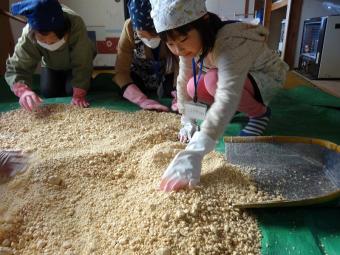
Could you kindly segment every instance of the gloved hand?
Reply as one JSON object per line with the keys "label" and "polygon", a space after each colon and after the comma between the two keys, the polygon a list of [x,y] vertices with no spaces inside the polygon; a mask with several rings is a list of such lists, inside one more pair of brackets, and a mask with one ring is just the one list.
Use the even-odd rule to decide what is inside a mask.
{"label": "gloved hand", "polygon": [[174,112],[178,112],[177,96],[177,92],[176,91],[172,91],[171,94],[173,98],[171,105],[171,110]]}
{"label": "gloved hand", "polygon": [[19,104],[24,108],[29,111],[33,111],[33,110],[37,109],[42,102],[43,100],[35,93],[25,84],[18,82],[13,85],[12,88],[11,88],[14,94],[19,97]]}
{"label": "gloved hand", "polygon": [[168,107],[165,106],[154,100],[148,99],[146,95],[134,84],[130,84],[126,89],[123,95],[123,97],[131,102],[136,104],[143,109],[148,110],[167,111],[169,111]]}
{"label": "gloved hand", "polygon": [[179,152],[170,164],[161,178],[160,189],[164,191],[169,191],[178,190],[187,186],[191,188],[195,186],[199,183],[200,179],[201,170],[203,157],[208,153],[214,149],[216,141],[212,139],[207,135],[202,132],[196,132],[189,143],[184,151]]}
{"label": "gloved hand", "polygon": [[26,170],[28,164],[29,156],[29,155],[20,151],[15,151],[3,150],[1,151],[0,152],[0,177],[6,178],[11,177],[20,172],[22,172]]}
{"label": "gloved hand", "polygon": [[178,137],[180,141],[180,142],[185,143],[189,142],[195,132],[199,130],[199,126],[197,125],[196,120],[188,118],[184,115],[182,115],[181,118],[181,125],[182,127],[179,132]]}
{"label": "gloved hand", "polygon": [[71,104],[74,105],[85,108],[89,107],[90,104],[89,103],[86,99],[86,97],[87,91],[83,89],[79,88],[77,88],[73,87],[73,95],[72,99]]}

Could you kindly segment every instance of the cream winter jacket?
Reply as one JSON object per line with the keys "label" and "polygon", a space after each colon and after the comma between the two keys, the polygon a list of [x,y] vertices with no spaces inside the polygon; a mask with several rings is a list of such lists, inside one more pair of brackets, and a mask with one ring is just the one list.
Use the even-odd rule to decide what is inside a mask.
{"label": "cream winter jacket", "polygon": [[[268,32],[264,27],[241,23],[232,23],[224,26],[220,29],[217,35],[214,47],[211,52],[209,60],[218,70],[218,80],[214,103],[211,106],[201,126],[201,130],[215,140],[219,138],[223,133],[225,128],[229,123],[237,108],[240,100],[244,83],[248,73],[253,76],[261,92],[264,102],[267,103],[283,85],[285,80],[288,65],[284,62],[271,50],[267,46],[265,42]],[[180,57],[180,66],[179,75],[177,81],[177,88],[179,109],[180,113],[184,113],[184,103],[190,101],[186,87],[189,80],[193,75],[191,58]]]}

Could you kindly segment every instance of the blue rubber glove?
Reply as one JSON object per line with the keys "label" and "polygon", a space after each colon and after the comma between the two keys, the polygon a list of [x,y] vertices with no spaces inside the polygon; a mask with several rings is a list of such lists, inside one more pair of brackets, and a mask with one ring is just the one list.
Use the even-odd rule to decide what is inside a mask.
{"label": "blue rubber glove", "polygon": [[207,135],[202,132],[195,132],[195,133],[184,151],[179,152],[176,156],[172,161],[166,170],[161,179],[160,190],[166,191],[170,191],[177,190],[187,187],[192,188],[198,184],[200,180],[201,169],[203,157],[208,153],[213,150],[216,144],[216,141],[212,139]]}

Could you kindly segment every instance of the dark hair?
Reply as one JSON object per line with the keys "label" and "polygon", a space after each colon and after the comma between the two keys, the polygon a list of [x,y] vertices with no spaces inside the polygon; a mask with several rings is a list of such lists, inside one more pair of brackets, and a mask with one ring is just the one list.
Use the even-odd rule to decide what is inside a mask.
{"label": "dark hair", "polygon": [[146,28],[142,29],[142,30],[146,31],[151,34],[157,36],[158,35],[156,29],[153,27],[148,27],[150,28]]}
{"label": "dark hair", "polygon": [[162,40],[166,42],[168,38],[175,39],[175,37],[180,35],[184,36],[187,35],[190,30],[195,29],[197,30],[201,38],[203,47],[202,54],[200,57],[200,60],[204,58],[214,46],[215,41],[218,30],[223,26],[223,22],[216,14],[208,12],[208,14],[192,22],[179,27],[161,32],[159,35]]}
{"label": "dark hair", "polygon": [[49,31],[43,30],[34,30],[37,32],[43,35],[46,35],[52,32],[54,32],[59,39],[62,39],[65,35],[66,34],[70,31],[71,27],[71,23],[69,19],[70,18],[64,17],[64,26],[62,28],[53,30],[47,30]]}

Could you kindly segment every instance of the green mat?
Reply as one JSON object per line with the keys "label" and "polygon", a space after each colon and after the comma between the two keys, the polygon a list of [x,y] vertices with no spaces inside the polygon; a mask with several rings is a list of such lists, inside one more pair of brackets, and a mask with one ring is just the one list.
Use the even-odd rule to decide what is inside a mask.
{"label": "green mat", "polygon": [[[340,213],[339,201],[315,207],[268,209],[253,210],[258,217],[262,234],[262,254],[285,255],[289,254],[334,255],[340,254]],[[272,117],[265,135],[280,135],[314,137],[329,140],[340,145],[340,99],[331,96],[313,88],[301,86],[293,89],[281,91],[273,100],[270,105],[272,109]],[[138,107],[120,98],[118,88],[111,81],[111,75],[99,75],[93,82],[92,89],[88,97],[92,107],[102,107],[124,111],[137,111]],[[2,77],[0,83],[0,111],[8,111],[19,107],[16,97],[10,92]],[[248,119],[242,114],[236,114],[224,135],[237,135]],[[45,103],[69,103],[70,98],[45,99]],[[219,152],[224,152],[224,144],[221,138],[216,148]],[[163,99],[163,103],[169,105],[172,99]],[[38,84],[38,77],[35,77],[35,84]]]}
{"label": "green mat", "polygon": [[[312,254],[319,255],[323,254],[336,255],[340,254],[340,207],[331,208],[332,205],[340,205],[339,201],[336,201],[332,204],[327,204],[322,208],[311,207],[307,208],[292,208],[272,210],[259,210],[257,211],[263,236],[262,250],[262,254]],[[283,91],[276,96],[270,105],[273,110],[273,117],[267,130],[266,135],[279,135],[312,137],[324,139],[340,144],[340,99],[324,93],[317,89],[308,87],[298,87],[294,89]]]}

